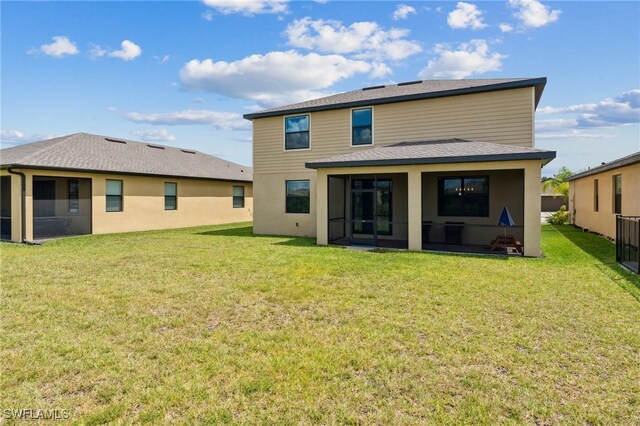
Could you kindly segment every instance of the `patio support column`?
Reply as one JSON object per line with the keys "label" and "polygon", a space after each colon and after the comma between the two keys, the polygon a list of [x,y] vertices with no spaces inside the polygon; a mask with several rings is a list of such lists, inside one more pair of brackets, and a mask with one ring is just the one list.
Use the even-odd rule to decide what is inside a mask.
{"label": "patio support column", "polygon": [[22,238],[22,181],[19,175],[10,174],[11,184],[11,240],[15,242],[21,242]]}
{"label": "patio support column", "polygon": [[408,174],[408,246],[409,250],[422,250],[422,174],[420,170],[410,170]]}
{"label": "patio support column", "polygon": [[316,177],[316,216],[317,222],[316,227],[317,245],[328,245],[328,174],[326,169],[318,169]]}
{"label": "patio support column", "polygon": [[541,196],[541,163],[537,161],[529,161],[524,170],[524,256],[539,257],[541,254]]}

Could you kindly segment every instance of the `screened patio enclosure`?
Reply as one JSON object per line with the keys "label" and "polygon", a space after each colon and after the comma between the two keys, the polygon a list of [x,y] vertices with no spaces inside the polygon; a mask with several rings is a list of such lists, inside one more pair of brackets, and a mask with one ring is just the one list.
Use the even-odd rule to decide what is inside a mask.
{"label": "screened patio enclosure", "polygon": [[360,245],[395,248],[407,248],[408,242],[407,197],[407,174],[398,173],[393,174],[334,175],[328,177],[329,240],[330,244],[345,245]]}
{"label": "screened patio enclosure", "polygon": [[79,235],[92,234],[92,216],[91,179],[44,176],[33,176],[33,240]]}
{"label": "screened patio enclosure", "polygon": [[[420,232],[421,248],[425,250],[496,254],[505,254],[512,248],[511,254],[522,254],[524,242],[524,173],[523,169],[501,170],[480,170],[469,171],[421,172],[420,177],[420,191],[413,196],[419,207],[421,226],[413,232]],[[328,243],[336,245],[359,245],[377,247],[406,249],[410,238],[408,215],[410,198],[407,173],[382,173],[378,174],[331,174],[327,176]],[[501,214],[506,207],[513,222],[508,225],[498,225]]]}

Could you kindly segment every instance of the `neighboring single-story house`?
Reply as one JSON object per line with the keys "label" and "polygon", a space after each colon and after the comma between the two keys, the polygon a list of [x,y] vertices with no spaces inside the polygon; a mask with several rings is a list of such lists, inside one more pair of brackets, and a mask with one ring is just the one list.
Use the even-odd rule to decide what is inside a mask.
{"label": "neighboring single-story house", "polygon": [[632,154],[574,175],[569,178],[569,209],[572,224],[615,240],[616,232],[616,215],[620,214],[624,216],[640,216],[640,151]]}
{"label": "neighboring single-story house", "polygon": [[[535,148],[534,113],[546,84],[546,78],[518,78],[512,79],[430,80],[369,87],[310,101],[245,114],[253,123],[253,147],[255,198],[254,231],[259,234],[276,234],[317,237],[317,244],[353,245],[451,251],[483,251],[516,248],[526,256],[540,256],[541,168],[555,157],[555,152]],[[501,218],[509,216],[512,227],[497,225]],[[501,214],[506,206],[511,216]],[[513,238],[500,239],[505,233]]]}
{"label": "neighboring single-story house", "polygon": [[240,165],[193,150],[83,133],[70,135],[0,150],[0,206],[2,239],[20,242],[75,235],[112,233],[217,224],[252,220],[253,199],[252,186],[252,168]]}

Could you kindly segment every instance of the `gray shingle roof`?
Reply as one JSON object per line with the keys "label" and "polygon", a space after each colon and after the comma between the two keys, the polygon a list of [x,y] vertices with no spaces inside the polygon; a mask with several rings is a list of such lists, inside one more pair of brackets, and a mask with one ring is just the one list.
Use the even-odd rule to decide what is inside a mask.
{"label": "gray shingle roof", "polygon": [[306,167],[314,169],[334,167],[397,165],[418,164],[428,164],[495,161],[536,159],[545,160],[545,164],[555,158],[555,151],[544,150],[501,144],[455,139],[417,142],[405,142],[377,148],[362,150],[348,154],[340,155],[321,160],[306,163]]}
{"label": "gray shingle roof", "polygon": [[453,80],[430,80],[410,82],[383,86],[376,86],[338,94],[308,101],[264,110],[253,113],[245,114],[244,118],[251,120],[255,118],[261,118],[289,114],[379,104],[412,100],[433,98],[526,87],[535,87],[535,103],[537,107],[546,82],[546,78],[507,78],[503,79],[475,79]]}
{"label": "gray shingle roof", "polygon": [[605,164],[598,166],[574,175],[567,179],[569,181],[575,180],[581,178],[610,170],[621,167],[635,164],[640,163],[640,151],[615,160]]}
{"label": "gray shingle roof", "polygon": [[252,181],[252,168],[233,163],[198,151],[104,136],[81,133],[51,139],[17,146],[0,150],[0,166],[5,167],[12,166],[16,167],[54,169],[148,175],[222,180],[245,181]]}

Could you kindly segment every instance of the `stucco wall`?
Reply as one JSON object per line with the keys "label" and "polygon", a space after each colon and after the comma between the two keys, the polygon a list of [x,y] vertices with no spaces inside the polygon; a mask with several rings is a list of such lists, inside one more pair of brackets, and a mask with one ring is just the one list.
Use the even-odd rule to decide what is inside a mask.
{"label": "stucco wall", "polygon": [[[88,178],[92,180],[92,231],[96,234],[184,227],[228,223],[252,220],[253,210],[253,191],[251,182],[238,182],[172,178],[110,174],[103,174],[24,169],[15,169],[27,175],[26,196],[26,234],[27,240],[33,239],[33,175],[46,176]],[[123,180],[123,212],[106,212],[106,183],[107,179]],[[15,212],[12,216],[13,239],[17,241],[20,237],[20,220],[14,220],[21,215],[19,210],[20,202],[20,177],[13,175],[12,208]],[[164,182],[177,182],[178,206],[177,210],[164,210]],[[245,208],[233,208],[232,194],[232,186],[245,186]],[[2,174],[8,174],[5,169]]]}
{"label": "stucco wall", "polygon": [[[573,224],[613,239],[615,235],[614,190],[614,182],[613,177],[618,174],[622,175],[622,215],[640,215],[640,163],[610,170],[570,181],[569,208]],[[594,210],[594,179],[598,179],[599,204],[598,212]]]}

